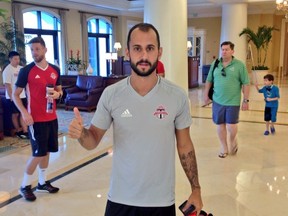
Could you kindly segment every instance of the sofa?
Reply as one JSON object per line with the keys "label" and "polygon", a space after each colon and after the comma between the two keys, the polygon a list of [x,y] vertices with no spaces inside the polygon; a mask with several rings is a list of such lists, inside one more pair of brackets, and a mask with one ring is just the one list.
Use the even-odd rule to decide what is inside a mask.
{"label": "sofa", "polygon": [[1,134],[7,136],[15,136],[16,131],[12,122],[12,114],[10,106],[7,102],[5,95],[5,88],[4,84],[3,87],[1,84],[0,89],[0,140],[1,138]]}
{"label": "sofa", "polygon": [[2,98],[5,98],[5,86],[0,86],[0,100],[1,98],[0,105],[0,139],[1,141],[4,137],[4,118],[3,120],[4,114],[4,110],[2,104]]}
{"label": "sofa", "polygon": [[64,103],[66,96],[66,91],[64,91],[68,88],[74,87],[76,85],[77,77],[78,76],[66,75],[61,75],[61,83],[63,92],[62,101],[59,102],[63,103],[62,102]]}
{"label": "sofa", "polygon": [[73,107],[78,107],[78,109],[83,110],[90,112],[96,108],[101,95],[105,88],[105,80],[103,77],[99,76],[93,76],[79,75],[78,77],[77,75],[76,85],[70,88],[66,88],[65,90],[66,94],[65,103],[65,110],[73,109]]}

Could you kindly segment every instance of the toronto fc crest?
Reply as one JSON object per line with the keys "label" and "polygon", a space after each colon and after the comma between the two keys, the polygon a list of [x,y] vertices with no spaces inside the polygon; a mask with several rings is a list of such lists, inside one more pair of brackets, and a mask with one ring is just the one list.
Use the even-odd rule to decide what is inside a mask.
{"label": "toronto fc crest", "polygon": [[156,112],[154,112],[154,116],[155,116],[160,119],[164,119],[168,114],[165,110],[166,109],[162,106],[159,106],[156,110]]}
{"label": "toronto fc crest", "polygon": [[51,73],[50,77],[55,80],[57,77],[58,76],[54,73]]}

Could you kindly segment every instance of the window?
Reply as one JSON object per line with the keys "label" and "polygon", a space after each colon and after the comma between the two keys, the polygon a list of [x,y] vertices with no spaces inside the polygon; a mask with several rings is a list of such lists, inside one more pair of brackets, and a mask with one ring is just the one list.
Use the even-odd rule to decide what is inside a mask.
{"label": "window", "polygon": [[196,36],[194,37],[188,37],[188,41],[190,41],[192,45],[192,48],[188,51],[188,55],[191,56],[200,56],[201,50],[201,38],[200,36]]}
{"label": "window", "polygon": [[191,56],[195,56],[199,57],[200,61],[199,62],[200,67],[202,67],[203,63],[205,64],[206,63],[202,61],[206,59],[206,55],[204,51],[205,50],[206,32],[205,30],[201,29],[196,29],[193,27],[188,27],[188,41],[191,41],[192,47],[188,52],[188,55]]}
{"label": "window", "polygon": [[104,19],[97,18],[93,18],[89,20],[88,21],[87,25],[88,31],[88,42],[89,62],[90,64],[93,69],[93,75],[107,76],[110,72],[111,68],[111,62],[107,61],[106,58],[106,53],[108,52],[112,52],[112,30],[111,23],[108,21]]}
{"label": "window", "polygon": [[[30,11],[23,13],[23,20],[24,30],[25,42],[28,42],[32,37],[40,36],[44,39],[47,49],[46,57],[47,61],[53,64],[57,62],[61,68],[63,68],[62,63],[62,56],[60,46],[61,48],[61,35],[59,18],[52,14],[44,11],[40,11]],[[33,61],[30,49],[27,45],[25,49],[27,64]],[[65,70],[60,70],[63,71]]]}

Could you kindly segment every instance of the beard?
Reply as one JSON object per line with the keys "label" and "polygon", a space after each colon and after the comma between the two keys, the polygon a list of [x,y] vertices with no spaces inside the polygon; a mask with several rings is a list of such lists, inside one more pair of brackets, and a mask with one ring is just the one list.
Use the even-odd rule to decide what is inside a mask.
{"label": "beard", "polygon": [[37,56],[33,56],[34,61],[37,63],[41,62],[45,57],[44,55],[38,55],[40,56],[35,57]]}
{"label": "beard", "polygon": [[[149,76],[151,74],[156,70],[158,62],[158,58],[153,64],[151,62],[143,60],[140,61],[135,64],[131,61],[130,62],[131,67],[133,70],[138,76],[145,77]],[[143,70],[141,70],[136,67],[140,64],[142,63],[145,63],[150,65],[150,70],[149,68],[146,72]]]}

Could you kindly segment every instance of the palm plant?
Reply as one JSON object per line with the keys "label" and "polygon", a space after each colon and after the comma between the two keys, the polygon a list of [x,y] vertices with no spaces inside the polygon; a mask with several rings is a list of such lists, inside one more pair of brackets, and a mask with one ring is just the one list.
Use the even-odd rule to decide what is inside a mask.
{"label": "palm plant", "polygon": [[0,39],[1,37],[0,44],[0,67],[4,67],[5,66],[9,63],[8,56],[9,52],[14,50],[18,52],[19,52],[21,59],[20,57],[21,62],[20,64],[24,65],[26,64],[25,53],[25,49],[24,34],[18,30],[15,24],[13,19],[12,18],[10,19],[6,19],[8,20],[1,23],[0,24]]}
{"label": "palm plant", "polygon": [[275,29],[276,31],[280,30],[274,27],[269,27],[265,25],[261,26],[259,26],[257,32],[252,32],[254,31],[249,28],[244,28],[240,34],[239,35],[239,36],[246,35],[249,44],[250,40],[255,46],[257,50],[257,66],[251,68],[254,70],[267,70],[269,69],[265,64],[267,58],[267,54],[268,48],[272,38],[272,33]]}
{"label": "palm plant", "polygon": [[[0,18],[1,16],[4,20],[5,18],[5,14],[7,11],[7,10],[0,8]],[[0,0],[0,2],[11,2],[11,0]]]}

